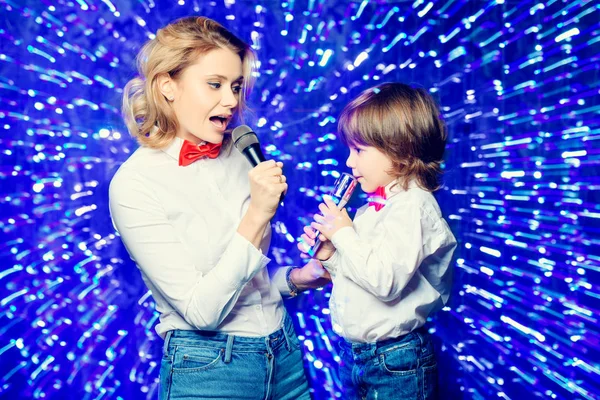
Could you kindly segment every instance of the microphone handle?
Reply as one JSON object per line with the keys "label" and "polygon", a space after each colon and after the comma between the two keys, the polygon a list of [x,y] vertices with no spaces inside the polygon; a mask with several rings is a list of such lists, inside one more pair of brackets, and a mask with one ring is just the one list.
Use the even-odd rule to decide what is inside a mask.
{"label": "microphone handle", "polygon": [[[247,159],[254,168],[261,162],[266,161],[266,160],[262,151],[259,143],[254,143],[254,144],[247,146],[242,152]],[[284,199],[285,195],[282,191],[280,197],[279,202],[282,203]]]}
{"label": "microphone handle", "polygon": [[[320,239],[318,238],[321,233],[317,231],[316,241],[315,241],[314,245],[309,248],[308,253],[310,257],[314,257],[317,252],[319,249],[322,243]],[[347,200],[341,199],[337,204],[337,208],[340,210],[347,204]]]}
{"label": "microphone handle", "polygon": [[246,147],[242,152],[253,167],[255,167],[261,162],[266,161],[259,144],[255,143]]}

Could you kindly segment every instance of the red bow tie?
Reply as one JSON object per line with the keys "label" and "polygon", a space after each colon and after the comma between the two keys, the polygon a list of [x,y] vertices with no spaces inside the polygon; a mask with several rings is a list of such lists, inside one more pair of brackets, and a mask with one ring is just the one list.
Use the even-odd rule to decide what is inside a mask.
{"label": "red bow tie", "polygon": [[367,205],[375,207],[375,211],[378,212],[384,207],[386,199],[385,187],[378,187],[376,191],[373,194],[372,192]]}
{"label": "red bow tie", "polygon": [[191,142],[187,140],[184,140],[179,156],[179,166],[186,166],[191,164],[197,160],[203,157],[207,157],[212,159],[216,158],[219,154],[222,144],[222,143],[215,144],[209,143],[202,145],[196,145]]}

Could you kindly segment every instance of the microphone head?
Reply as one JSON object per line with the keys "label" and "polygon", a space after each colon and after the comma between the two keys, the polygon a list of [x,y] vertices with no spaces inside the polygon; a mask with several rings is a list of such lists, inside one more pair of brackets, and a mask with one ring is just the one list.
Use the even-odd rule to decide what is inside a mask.
{"label": "microphone head", "polygon": [[351,175],[347,173],[342,173],[335,183],[333,188],[330,193],[330,197],[331,195],[337,203],[340,208],[344,206],[349,200],[353,192],[357,185],[357,180]]}
{"label": "microphone head", "polygon": [[240,151],[242,151],[251,145],[260,143],[257,136],[249,126],[245,125],[241,125],[232,130],[232,139],[236,148]]}

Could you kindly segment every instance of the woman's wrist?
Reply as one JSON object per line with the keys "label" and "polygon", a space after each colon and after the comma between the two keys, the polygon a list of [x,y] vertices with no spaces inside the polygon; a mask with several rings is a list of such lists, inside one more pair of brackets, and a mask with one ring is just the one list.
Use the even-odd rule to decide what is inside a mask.
{"label": "woman's wrist", "polygon": [[290,291],[290,295],[291,297],[295,297],[301,290],[295,283],[292,278],[292,274],[296,268],[292,267],[290,267],[286,273],[286,280],[288,287]]}
{"label": "woman's wrist", "polygon": [[240,222],[237,232],[250,242],[259,250],[265,230],[269,224],[270,219],[256,210],[249,207],[246,213]]}
{"label": "woman's wrist", "polygon": [[295,294],[291,295],[294,296],[298,293],[309,288],[305,285],[303,283],[301,268],[295,268],[291,267],[287,274],[288,278],[288,285],[292,291],[295,287]]}
{"label": "woman's wrist", "polygon": [[253,204],[251,202],[247,210],[246,215],[252,222],[260,225],[265,224],[269,222],[274,215],[258,208]]}

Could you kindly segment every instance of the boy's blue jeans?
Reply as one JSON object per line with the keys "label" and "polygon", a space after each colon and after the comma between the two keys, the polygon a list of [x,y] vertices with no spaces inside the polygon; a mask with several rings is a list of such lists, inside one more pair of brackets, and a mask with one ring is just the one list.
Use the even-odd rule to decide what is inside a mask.
{"label": "boy's blue jeans", "polygon": [[283,399],[310,399],[309,390],[302,363],[302,352],[290,318],[286,313],[284,327],[267,337],[240,337],[217,332],[176,330],[168,332],[165,341],[160,373],[160,400],[191,399],[250,399],[254,400]]}
{"label": "boy's blue jeans", "polygon": [[420,328],[400,338],[387,340],[376,343],[353,343],[340,339],[340,356],[341,360],[340,377],[344,393],[342,399],[385,399],[428,400],[437,398],[437,363],[432,342],[430,336],[424,329]]}

